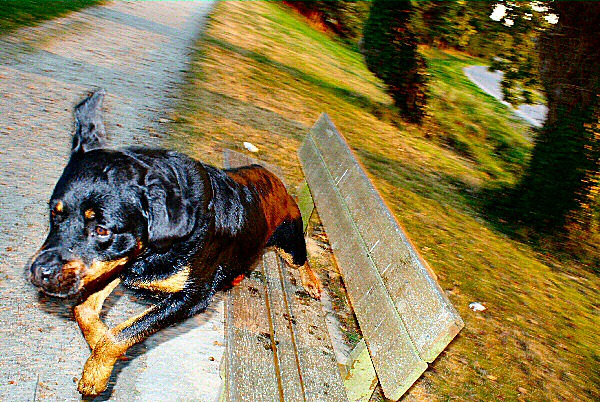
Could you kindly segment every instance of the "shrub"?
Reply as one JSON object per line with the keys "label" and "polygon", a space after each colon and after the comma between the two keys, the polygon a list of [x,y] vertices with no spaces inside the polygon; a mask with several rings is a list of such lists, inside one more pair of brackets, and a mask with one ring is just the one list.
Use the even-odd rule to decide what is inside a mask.
{"label": "shrub", "polygon": [[411,27],[412,6],[410,1],[375,0],[372,4],[370,14],[364,28],[364,52],[368,68],[387,85],[388,91],[404,117],[408,120],[414,122],[420,122],[424,116],[426,100],[426,63],[417,50],[417,38]]}

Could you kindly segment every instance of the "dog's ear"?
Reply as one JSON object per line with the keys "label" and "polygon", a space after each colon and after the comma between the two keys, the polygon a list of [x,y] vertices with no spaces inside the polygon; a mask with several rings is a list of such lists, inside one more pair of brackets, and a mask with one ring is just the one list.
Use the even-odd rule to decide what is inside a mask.
{"label": "dog's ear", "polygon": [[102,105],[105,94],[104,89],[99,89],[90,95],[75,107],[75,112],[76,129],[72,143],[72,153],[84,152],[103,147],[105,142],[105,130],[102,117]]}
{"label": "dog's ear", "polygon": [[190,235],[195,227],[196,219],[196,203],[191,202],[189,183],[186,182],[185,175],[178,171],[177,167],[167,167],[162,169],[155,167],[146,175],[145,182],[146,213],[148,222],[148,243],[156,248],[161,249],[168,247],[175,241],[182,239]]}

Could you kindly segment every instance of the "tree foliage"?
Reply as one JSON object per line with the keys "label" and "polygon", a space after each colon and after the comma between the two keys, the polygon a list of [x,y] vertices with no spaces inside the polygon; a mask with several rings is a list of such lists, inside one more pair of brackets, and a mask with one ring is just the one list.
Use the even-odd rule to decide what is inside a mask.
{"label": "tree foliage", "polygon": [[356,42],[359,40],[362,34],[363,25],[369,13],[370,2],[355,0],[336,0],[320,1],[316,0],[300,1],[289,0],[284,2],[294,8],[310,19],[315,20],[344,39]]}
{"label": "tree foliage", "polygon": [[541,81],[548,101],[549,112],[544,126],[538,136],[529,167],[517,191],[520,200],[534,222],[551,227],[564,224],[567,214],[582,208],[588,210],[588,219],[598,219],[598,210],[594,211],[594,194],[598,188],[598,175],[600,164],[600,2],[555,2],[553,8],[559,18],[556,26],[543,32],[540,38]]}
{"label": "tree foliage", "polygon": [[553,2],[537,2],[509,1],[497,3],[504,8],[504,16],[497,16],[497,22],[492,24],[491,29],[498,32],[498,38],[501,44],[495,57],[491,58],[491,68],[505,73],[501,84],[504,100],[514,105],[522,103],[535,103],[536,99],[535,93],[542,90],[540,78],[540,65],[539,40],[542,33],[553,28],[553,24],[549,22],[548,17],[554,15]]}
{"label": "tree foliage", "polygon": [[415,12],[413,19],[414,28],[418,35],[420,43],[443,48],[452,47],[460,50],[464,50],[476,55],[490,58],[498,52],[500,42],[497,27],[489,18],[494,6],[494,2],[480,1],[476,2],[460,1],[417,1],[413,3]]}
{"label": "tree foliage", "polygon": [[413,122],[420,122],[424,116],[426,100],[426,64],[422,56],[418,53],[417,44],[417,37],[413,29],[411,20],[413,8],[410,1],[374,0],[364,30],[364,51],[367,67],[387,85],[388,91],[404,117]]}
{"label": "tree foliage", "polygon": [[[564,227],[569,220],[575,219],[578,225],[597,226],[600,218],[599,198],[598,194],[600,173],[600,2],[560,2],[545,3],[541,18],[529,17],[531,8],[522,5],[509,7],[504,19],[514,22],[511,33],[516,45],[507,49],[497,67],[505,71],[508,82],[505,87],[529,88],[539,82],[547,99],[548,115],[543,128],[538,132],[530,161],[526,171],[518,185],[512,190],[504,209],[515,218],[543,230],[553,232]],[[529,47],[535,47],[538,57],[535,63],[521,54],[526,36],[531,36],[531,24],[538,26],[533,30],[540,33]],[[540,21],[550,14],[557,14],[559,23],[553,25]],[[535,74],[535,68],[539,68],[539,75]]]}

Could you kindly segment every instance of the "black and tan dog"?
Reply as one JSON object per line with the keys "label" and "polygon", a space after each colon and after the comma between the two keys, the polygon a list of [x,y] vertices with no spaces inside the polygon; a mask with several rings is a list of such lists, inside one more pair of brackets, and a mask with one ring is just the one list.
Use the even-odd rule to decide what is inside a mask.
{"label": "black and tan dog", "polygon": [[[104,391],[116,360],[129,348],[160,329],[203,311],[215,293],[249,271],[265,247],[274,246],[288,256],[289,262],[299,268],[304,286],[313,297],[320,297],[321,285],[308,264],[299,209],[277,177],[258,165],[228,170],[221,170],[194,160],[180,153],[156,149],[134,148],[111,150],[104,148],[104,128],[101,113],[104,91],[99,90],[87,98],[75,108],[76,126],[70,159],[54,190],[49,204],[51,213],[49,234],[30,267],[30,281],[51,296],[79,298],[74,315],[92,352],[85,365],[78,389],[83,395],[95,395]],[[159,296],[159,301],[143,313],[109,330],[98,317],[104,301],[120,282],[129,287],[152,292]]]}

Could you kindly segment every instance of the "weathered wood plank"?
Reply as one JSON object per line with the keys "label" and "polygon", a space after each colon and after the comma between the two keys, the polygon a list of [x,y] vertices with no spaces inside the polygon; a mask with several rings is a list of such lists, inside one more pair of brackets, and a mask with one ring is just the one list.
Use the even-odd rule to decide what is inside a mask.
{"label": "weathered wood plank", "polygon": [[[347,400],[327,329],[321,305],[303,290],[298,273],[291,273],[286,263],[272,251],[266,251],[251,278],[247,278],[229,293],[226,320],[227,335],[226,380],[228,400],[272,400],[295,401],[342,401]],[[278,169],[242,154],[227,150],[224,155],[225,167],[237,167],[255,163],[262,165],[276,173]],[[252,331],[260,333],[258,338],[262,343],[262,350],[252,343]],[[241,353],[257,353],[257,368],[251,366],[255,360],[254,354],[247,355],[251,362],[243,361]],[[270,370],[267,349],[267,340],[271,342]],[[239,381],[246,381],[241,390],[231,391],[232,387],[240,387]],[[249,385],[257,388],[252,393],[246,389]],[[240,312],[239,308],[246,308],[246,313]],[[237,308],[237,315],[229,311]],[[253,294],[253,300],[248,297],[248,292]],[[235,352],[241,345],[242,351]],[[273,393],[276,385],[278,394]],[[270,379],[261,377],[271,375]],[[260,306],[250,305],[257,302]]]}
{"label": "weathered wood plank", "polygon": [[298,270],[292,269],[278,256],[282,283],[289,311],[290,322],[293,333],[306,401],[348,401],[340,374],[327,328],[321,303],[309,296],[302,286]]}
{"label": "weathered wood plank", "polygon": [[265,295],[265,286],[257,274],[250,278],[246,278],[242,283],[229,291],[226,307],[226,376],[225,393],[227,401],[235,401],[280,400],[280,385],[278,379],[278,375],[274,362],[274,352]]}
{"label": "weathered wood plank", "polygon": [[347,375],[344,379],[344,385],[348,395],[348,399],[354,402],[363,402],[370,401],[378,382],[377,376],[374,368],[364,339],[361,339],[349,355],[346,369]]}
{"label": "weathered wood plank", "polygon": [[[386,397],[398,399],[426,367],[425,361],[432,361],[446,346],[463,326],[462,321],[439,286],[428,266],[420,257],[356,160],[342,136],[337,131],[327,116],[323,115],[312,129],[299,153],[314,200],[329,237],[341,270],[355,311]],[[390,355],[390,348],[397,349],[395,355]]]}
{"label": "weathered wood plank", "polygon": [[382,279],[378,276],[376,267],[368,255],[368,250],[359,235],[350,216],[320,155],[312,138],[308,137],[299,153],[307,181],[310,187],[320,217],[325,227],[352,304],[354,309],[385,395],[391,399],[398,399],[426,369],[427,365],[420,357],[386,290]]}
{"label": "weathered wood plank", "polygon": [[274,251],[268,251],[263,255],[262,268],[267,284],[267,291],[268,307],[272,325],[275,347],[277,364],[282,385],[283,400],[296,401],[304,400],[304,393],[302,381],[299,370],[294,337],[290,320],[290,315],[280,277],[280,265],[279,260]]}
{"label": "weathered wood plank", "polygon": [[464,325],[460,317],[437,282],[433,273],[427,264],[420,256],[359,164],[345,141],[325,113],[315,125],[310,133],[323,161],[327,167],[360,237],[364,243],[373,262],[422,359],[431,363],[454,337]]}

